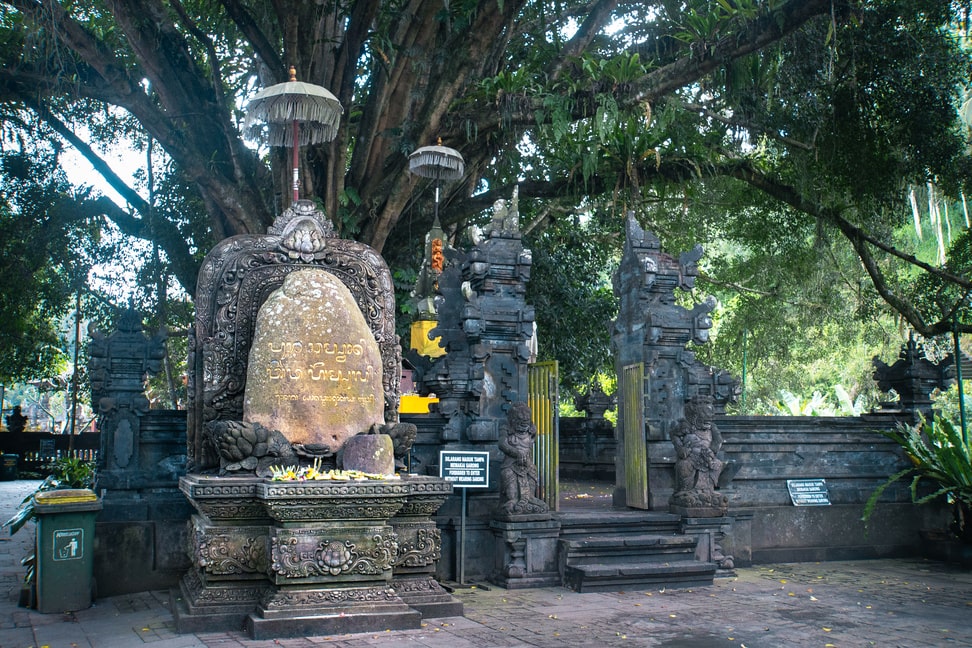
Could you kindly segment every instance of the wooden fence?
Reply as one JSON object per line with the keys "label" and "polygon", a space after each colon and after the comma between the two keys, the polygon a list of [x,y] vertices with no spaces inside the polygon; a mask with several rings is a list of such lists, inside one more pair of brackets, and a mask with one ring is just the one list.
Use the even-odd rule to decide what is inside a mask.
{"label": "wooden fence", "polygon": [[64,457],[73,457],[92,461],[96,460],[100,444],[100,434],[96,432],[85,433],[74,435],[33,432],[28,431],[17,433],[5,431],[0,433],[0,452],[4,455],[17,455],[17,466],[20,474],[33,472],[46,475],[48,466],[56,459]]}

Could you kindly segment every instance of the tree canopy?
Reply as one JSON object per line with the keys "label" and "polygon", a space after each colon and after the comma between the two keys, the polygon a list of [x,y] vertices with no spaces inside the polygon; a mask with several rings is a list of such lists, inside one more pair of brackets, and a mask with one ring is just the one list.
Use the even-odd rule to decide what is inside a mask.
{"label": "tree canopy", "polygon": [[[430,183],[407,173],[407,153],[438,140],[462,152],[468,169],[462,180],[446,186],[441,211],[444,227],[455,236],[486,207],[519,185],[521,210],[532,245],[573,245],[568,231],[579,218],[594,224],[598,251],[582,252],[580,272],[618,246],[623,215],[631,209],[675,251],[701,241],[711,252],[705,283],[738,310],[724,330],[738,333],[841,312],[854,294],[853,317],[868,319],[867,308],[894,312],[924,336],[947,332],[972,285],[967,252],[929,261],[903,228],[913,222],[908,189],[932,187],[944,199],[961,200],[969,182],[968,120],[963,121],[971,62],[964,42],[969,6],[946,0],[491,0],[356,0],[310,3],[293,0],[81,0],[3,0],[0,18],[0,97],[5,155],[66,142],[84,154],[128,202],[123,206],[85,191],[74,196],[77,218],[102,218],[123,233],[157,243],[172,275],[192,294],[199,261],[215,240],[242,233],[261,233],[289,200],[287,152],[256,147],[240,136],[244,105],[257,90],[285,80],[292,64],[300,80],[327,87],[346,109],[335,141],[301,150],[302,195],[319,200],[342,235],[359,238],[382,252],[392,267],[414,265],[429,223]],[[102,158],[104,147],[119,140],[159,149],[165,162],[139,186],[128,186]],[[576,285],[577,309],[604,298],[594,290]],[[542,258],[554,264],[569,262],[550,247]],[[967,250],[967,236],[955,234],[956,250]]]}

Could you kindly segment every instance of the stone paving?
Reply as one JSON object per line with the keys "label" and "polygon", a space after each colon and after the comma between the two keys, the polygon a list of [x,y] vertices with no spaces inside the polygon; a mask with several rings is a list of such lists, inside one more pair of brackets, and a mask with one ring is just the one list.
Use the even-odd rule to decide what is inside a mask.
{"label": "stone paving", "polygon": [[[916,559],[761,565],[737,570],[737,575],[703,588],[579,594],[559,588],[509,591],[487,585],[457,589],[456,594],[465,604],[465,616],[426,620],[419,629],[258,641],[248,639],[241,631],[177,635],[168,605],[168,592],[157,591],[98,599],[90,609],[68,614],[43,614],[16,606],[24,568],[18,563],[34,538],[31,524],[15,536],[0,536],[0,648],[128,648],[146,645],[152,648],[249,648],[333,646],[343,648],[410,646],[436,648],[498,647],[619,646],[773,648],[784,646],[831,647],[870,647],[972,646],[972,572],[952,566]],[[0,482],[0,516],[4,521],[38,482]]]}

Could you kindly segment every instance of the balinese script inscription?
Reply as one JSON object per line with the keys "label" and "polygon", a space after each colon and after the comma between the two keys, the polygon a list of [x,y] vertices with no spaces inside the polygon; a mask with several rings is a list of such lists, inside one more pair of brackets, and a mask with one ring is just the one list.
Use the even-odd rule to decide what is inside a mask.
{"label": "balinese script inscription", "polygon": [[353,368],[363,356],[366,341],[362,339],[356,344],[322,343],[318,342],[305,344],[300,342],[277,344],[272,343],[268,344],[267,352],[270,358],[267,368],[267,378],[272,381],[277,380],[283,381],[307,379],[313,381],[325,380],[335,382],[348,381],[373,382],[377,376],[374,366],[369,364],[363,368]]}
{"label": "balinese script inscription", "polygon": [[271,294],[260,308],[249,359],[244,404],[244,420],[258,422],[271,429],[277,429],[292,443],[325,445],[336,452],[350,436],[368,430],[372,423],[383,423],[384,402],[380,351],[376,342],[349,290],[336,278],[319,268],[290,273],[280,289]]}

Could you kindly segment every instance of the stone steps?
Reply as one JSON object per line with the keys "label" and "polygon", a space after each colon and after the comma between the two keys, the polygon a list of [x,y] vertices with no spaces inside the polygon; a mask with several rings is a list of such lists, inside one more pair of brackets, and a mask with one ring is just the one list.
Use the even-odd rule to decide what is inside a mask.
{"label": "stone steps", "polygon": [[614,510],[561,514],[561,533],[558,545],[558,562],[562,584],[578,592],[630,590],[711,585],[716,571],[716,564],[695,560],[697,537],[682,535],[679,530],[680,516],[665,513]]}
{"label": "stone steps", "polygon": [[558,514],[561,525],[560,539],[584,538],[599,535],[655,534],[664,535],[674,535],[679,533],[680,517],[676,514],[614,509],[601,510],[571,511]]}
{"label": "stone steps", "polygon": [[633,563],[580,565],[567,567],[564,574],[564,586],[578,592],[596,592],[625,590],[707,586],[712,584],[716,568],[715,563],[681,561],[676,563]]}

